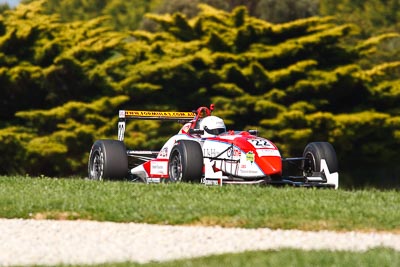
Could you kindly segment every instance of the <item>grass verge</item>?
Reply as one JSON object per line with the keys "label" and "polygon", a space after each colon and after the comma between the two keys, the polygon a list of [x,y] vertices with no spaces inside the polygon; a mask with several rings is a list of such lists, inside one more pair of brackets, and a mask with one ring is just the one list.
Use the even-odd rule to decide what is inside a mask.
{"label": "grass verge", "polygon": [[205,266],[210,267],[218,267],[222,266],[237,267],[242,267],[249,266],[253,267],[276,266],[316,267],[321,266],[325,267],[336,266],[344,267],[347,266],[351,267],[358,266],[368,267],[369,266],[373,267],[378,266],[383,267],[400,266],[400,253],[393,250],[380,248],[361,252],[356,252],[340,251],[336,252],[328,251],[307,251],[287,249],[276,251],[256,251],[234,254],[229,254],[210,256],[200,258],[180,260],[160,263],[154,263],[143,264],[133,263],[123,263],[103,264],[97,266],[109,267],[107,266],[124,267],[201,267]]}
{"label": "grass verge", "polygon": [[124,182],[101,182],[78,179],[65,179],[18,177],[0,177],[0,217],[5,218],[70,219],[85,219],[103,221],[153,223],[151,224],[210,225],[219,225],[227,227],[240,227],[251,228],[268,227],[274,229],[328,230],[347,231],[351,230],[364,231],[383,231],[400,232],[400,214],[398,210],[400,203],[400,195],[398,191],[361,190],[352,191],[338,190],[322,190],[291,188],[279,188],[252,186],[238,186],[208,187],[203,185],[183,184],[140,184]]}

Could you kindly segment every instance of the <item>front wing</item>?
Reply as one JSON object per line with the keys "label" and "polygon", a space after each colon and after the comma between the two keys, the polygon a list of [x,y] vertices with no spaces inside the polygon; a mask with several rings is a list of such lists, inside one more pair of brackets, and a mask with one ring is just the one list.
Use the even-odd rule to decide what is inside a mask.
{"label": "front wing", "polygon": [[[283,186],[305,187],[310,188],[328,188],[337,189],[339,185],[339,177],[338,172],[331,173],[327,165],[326,161],[322,159],[320,164],[321,170],[317,172],[313,172],[310,176],[306,175],[285,175],[278,177],[263,177],[258,179],[246,180],[238,178],[228,177],[224,177],[224,176],[216,178],[214,177],[203,177],[202,183],[209,185],[226,185],[230,184],[245,185],[260,185]],[[305,158],[287,158],[281,160],[288,162],[292,162],[297,161],[301,162],[305,160]]]}

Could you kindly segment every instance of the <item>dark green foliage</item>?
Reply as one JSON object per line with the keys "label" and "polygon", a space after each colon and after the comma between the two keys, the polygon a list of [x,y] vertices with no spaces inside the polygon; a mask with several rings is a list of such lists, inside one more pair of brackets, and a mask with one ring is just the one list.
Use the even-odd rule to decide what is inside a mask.
{"label": "dark green foliage", "polygon": [[[137,0],[133,1],[117,0],[56,0],[45,0],[43,7],[43,12],[46,14],[59,14],[60,18],[63,22],[70,22],[94,19],[100,16],[109,16],[114,18],[104,24],[110,26],[116,30],[126,30],[137,29],[142,22],[144,14],[153,10],[161,4],[162,0]],[[21,2],[26,4],[44,0],[22,0]]]}
{"label": "dark green foliage", "polygon": [[284,0],[280,1],[268,0],[259,0],[259,3],[257,7],[257,15],[262,19],[273,22],[279,23],[296,20],[297,19],[310,17],[318,15],[318,11],[319,1],[315,0]]}
{"label": "dark green foliage", "polygon": [[[276,23],[280,23],[313,16],[318,15],[318,0],[283,0],[279,1],[263,0],[172,0],[165,1],[163,0],[137,0],[133,1],[117,0],[110,0],[106,1],[102,0],[46,0],[43,11],[47,14],[59,14],[62,21],[67,22],[83,20],[88,20],[105,15],[113,18],[105,24],[116,30],[135,30],[139,28],[149,30],[153,30],[157,28],[157,24],[144,18],[146,13],[169,14],[180,12],[190,18],[196,17],[201,10],[198,6],[200,4],[207,4],[216,8],[230,12],[239,6],[245,7],[249,14],[252,16]],[[0,11],[10,9],[7,5],[0,6]],[[22,0],[24,4],[42,0]],[[238,18],[240,22],[240,15]]]}
{"label": "dark green foliage", "polygon": [[252,16],[276,23],[280,23],[313,16],[318,15],[318,7],[319,1],[315,0],[282,0],[278,1],[270,0],[228,0],[230,1],[222,0],[170,0],[165,2],[153,11],[164,14],[167,13],[182,12],[191,18],[199,14],[198,4],[203,3],[225,11],[233,11],[237,6],[242,6],[246,8],[251,16]]}
{"label": "dark green foliage", "polygon": [[[15,115],[26,122],[27,129],[15,130],[11,127],[0,130],[0,134],[5,140],[5,145],[3,149],[11,149],[15,146],[20,146],[15,151],[13,148],[12,153],[5,153],[4,159],[14,159],[18,165],[18,172],[27,172],[31,174],[46,174],[52,176],[56,176],[59,174],[70,175],[74,175],[78,173],[84,173],[91,144],[97,139],[103,138],[114,134],[117,121],[114,117],[114,110],[123,103],[127,101],[127,97],[122,96],[113,98],[102,98],[89,104],[79,102],[71,101],[62,106],[47,110],[23,111]],[[15,170],[11,169],[4,172],[8,173]],[[113,118],[112,120],[107,120],[106,117]],[[12,135],[15,140],[10,139]]]}
{"label": "dark green foliage", "polygon": [[[400,1],[396,0],[375,0],[361,1],[341,0],[337,1],[321,0],[319,13],[324,16],[329,15],[333,15],[341,22],[353,23],[360,26],[360,32],[362,37],[365,38],[381,34],[400,31],[400,14],[399,10],[400,6]],[[388,39],[376,47],[378,48],[374,55],[367,60],[362,61],[363,64],[371,66],[387,61],[396,61],[400,60],[400,52],[398,48],[400,47],[400,37]]]}
{"label": "dark green foliage", "polygon": [[[87,150],[95,139],[104,135],[110,134],[106,125],[111,122],[103,117],[111,114],[103,110],[113,109],[127,98],[111,98],[117,95],[112,83],[114,78],[104,74],[105,68],[118,58],[119,46],[125,35],[111,31],[100,26],[105,18],[99,18],[86,23],[80,22],[64,24],[60,22],[56,15],[42,15],[42,2],[36,2],[29,5],[21,5],[16,10],[5,13],[1,20],[5,28],[0,39],[2,99],[1,125],[0,135],[2,139],[0,149],[3,159],[1,173],[26,173],[56,175],[62,173],[68,175],[85,172]],[[78,101],[92,101],[104,96],[103,100],[87,104]],[[11,125],[24,125],[24,128]]]}
{"label": "dark green foliage", "polygon": [[361,26],[361,30],[365,36],[371,36],[372,33],[379,33],[400,30],[400,16],[399,12],[400,2],[397,0],[376,0],[360,1],[342,0],[336,1],[322,0],[320,3],[320,13],[323,15],[336,15],[341,21],[345,21],[355,23]]}
{"label": "dark green foliage", "polygon": [[[357,26],[350,24],[340,24],[330,17],[313,17],[280,24],[274,24],[252,17],[246,8],[238,7],[229,12],[206,5],[199,5],[200,14],[191,18],[180,13],[147,16],[161,26],[157,32],[137,31],[128,34],[103,26],[108,20],[107,16],[85,21],[64,23],[55,15],[45,15],[43,1],[20,6],[14,11],[7,11],[0,19],[0,75],[2,95],[1,134],[7,141],[0,146],[5,152],[9,147],[20,147],[20,154],[10,153],[10,158],[23,159],[28,163],[4,169],[4,173],[16,171],[50,175],[85,174],[87,156],[91,143],[97,138],[116,138],[117,111],[121,108],[190,111],[200,106],[216,103],[215,114],[224,118],[229,128],[257,128],[262,135],[276,142],[285,156],[298,156],[309,141],[328,141],[333,143],[338,153],[343,169],[352,167],[348,160],[357,157],[360,161],[373,159],[380,166],[385,166],[396,154],[400,139],[400,110],[397,105],[400,96],[399,81],[400,62],[383,63],[369,67],[361,61],[369,59],[381,43],[398,38],[398,34],[388,34],[377,36],[349,45],[359,31]],[[126,142],[129,148],[159,149],[165,140],[179,129],[179,125],[140,121],[128,124]],[[16,141],[11,141],[8,136],[15,131]],[[13,130],[21,124],[26,127]]]}
{"label": "dark green foliage", "polygon": [[27,142],[34,136],[35,136],[30,129],[21,127],[11,127],[0,130],[0,153],[3,157],[0,157],[0,173],[6,173],[10,174],[25,173],[26,169],[24,165],[27,159],[26,146]]}
{"label": "dark green foliage", "polygon": [[41,15],[42,9],[42,2],[35,2],[29,6],[21,5],[14,11],[9,11],[0,19],[4,27],[4,32],[0,39],[0,77],[3,93],[0,118],[4,120],[13,115],[16,111],[35,108],[48,108],[65,103],[71,100],[90,100],[100,92],[108,94],[114,90],[104,75],[93,75],[96,69],[97,74],[106,60],[108,65],[109,59],[117,57],[118,46],[121,40],[126,37],[122,34],[110,31],[100,26],[104,18],[99,18],[86,23],[76,23],[66,24],[60,23],[57,16]]}

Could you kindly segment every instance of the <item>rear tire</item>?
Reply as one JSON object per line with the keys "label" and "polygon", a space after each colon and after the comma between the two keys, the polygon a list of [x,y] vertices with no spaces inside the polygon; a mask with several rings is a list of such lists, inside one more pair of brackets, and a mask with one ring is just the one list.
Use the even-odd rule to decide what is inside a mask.
{"label": "rear tire", "polygon": [[326,142],[312,142],[307,145],[304,150],[303,157],[306,158],[303,168],[305,175],[309,175],[315,172],[321,172],[321,159],[324,159],[326,162],[330,173],[338,172],[338,162],[336,153],[333,147],[330,143]]}
{"label": "rear tire", "polygon": [[90,152],[88,166],[88,175],[89,179],[96,180],[103,180],[107,179],[112,180],[121,180],[127,177],[129,172],[128,167],[128,159],[125,145],[122,141],[114,140],[97,140],[93,145]]}
{"label": "rear tire", "polygon": [[183,140],[179,140],[174,146],[171,151],[168,167],[169,179],[170,182],[187,182],[200,183],[202,178],[203,170],[203,155],[201,147],[199,143],[195,141]]}

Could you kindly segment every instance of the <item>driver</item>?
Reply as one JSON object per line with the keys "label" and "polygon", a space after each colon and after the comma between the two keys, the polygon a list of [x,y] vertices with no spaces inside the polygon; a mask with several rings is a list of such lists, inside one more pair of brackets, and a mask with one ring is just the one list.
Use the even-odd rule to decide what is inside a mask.
{"label": "driver", "polygon": [[200,136],[204,138],[209,137],[214,137],[222,133],[226,132],[226,127],[223,120],[221,118],[214,116],[210,116],[203,118],[200,122],[199,130],[204,130],[204,134]]}

